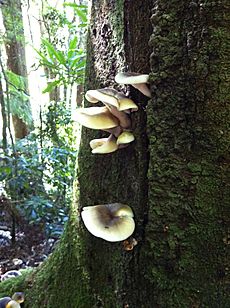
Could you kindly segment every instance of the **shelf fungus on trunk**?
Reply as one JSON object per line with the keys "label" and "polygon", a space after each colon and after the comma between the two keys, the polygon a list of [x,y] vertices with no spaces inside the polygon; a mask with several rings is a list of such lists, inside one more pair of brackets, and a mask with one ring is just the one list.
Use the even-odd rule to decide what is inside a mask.
{"label": "shelf fungus on trunk", "polygon": [[141,92],[146,96],[151,98],[151,94],[150,90],[147,85],[149,79],[149,75],[147,74],[142,74],[131,72],[119,72],[115,77],[115,81],[120,84],[130,84]]}
{"label": "shelf fungus on trunk", "polygon": [[124,131],[118,136],[117,141],[117,145],[126,145],[132,142],[132,140],[133,142],[135,138],[133,134],[131,133],[133,132],[128,131]]}
{"label": "shelf fungus on trunk", "polygon": [[108,204],[84,207],[81,213],[81,216],[85,225],[89,232],[95,236],[103,239],[107,241],[112,242],[122,241],[126,239],[131,236],[134,231],[135,227],[134,216],[132,209],[127,205],[119,203],[114,203],[112,204]]}
{"label": "shelf fungus on trunk", "polygon": [[82,125],[89,128],[94,129],[98,129],[105,130],[119,126],[119,120],[114,116],[112,114],[107,107],[91,107],[87,108],[81,108],[77,109],[73,115],[73,120],[76,121]]}
{"label": "shelf fungus on trunk", "polygon": [[117,108],[119,108],[119,103],[117,98],[112,95],[108,95],[107,93],[103,93],[102,90],[98,89],[100,90],[88,90],[85,95],[85,97],[88,101],[92,103],[96,103],[100,101],[108,103],[113,106]]}
{"label": "shelf fungus on trunk", "polygon": [[94,139],[90,141],[90,145],[93,154],[104,154],[111,153],[117,150],[118,148],[117,140],[111,133],[110,136],[106,138]]}
{"label": "shelf fungus on trunk", "polygon": [[117,110],[122,111],[129,113],[129,111],[136,111],[138,110],[138,106],[134,103],[134,101],[129,98],[122,93],[112,88],[104,88],[102,89],[92,90],[88,90],[85,95],[85,97],[88,101],[92,103],[96,103],[100,101],[104,103],[104,104],[108,104],[117,108]]}
{"label": "shelf fungus on trunk", "polygon": [[[134,140],[134,136],[130,133],[124,133],[131,130],[131,119],[129,114],[133,111],[138,111],[138,106],[134,102],[123,94],[112,88],[103,88],[105,89],[92,90],[88,90],[85,95],[85,97],[89,102],[94,103],[101,101],[105,106],[103,107],[97,107],[81,108],[75,111],[72,119],[84,126],[93,129],[98,129],[106,131],[110,133],[109,138],[104,138],[91,140],[90,145],[93,154],[101,154],[112,153],[118,149],[126,147],[131,142]],[[121,142],[116,139],[120,137],[121,141],[125,139],[131,141]]]}
{"label": "shelf fungus on trunk", "polygon": [[19,308],[22,306],[19,304],[24,302],[24,293],[20,292],[17,292],[13,294],[12,298],[8,297],[6,297],[0,298],[0,308]]}

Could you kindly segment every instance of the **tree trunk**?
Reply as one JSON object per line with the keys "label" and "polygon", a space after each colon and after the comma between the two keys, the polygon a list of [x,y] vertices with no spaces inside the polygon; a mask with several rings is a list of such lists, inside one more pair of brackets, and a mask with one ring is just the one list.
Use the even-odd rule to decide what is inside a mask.
{"label": "tree trunk", "polygon": [[[25,84],[22,85],[22,89],[18,89],[24,92],[29,93],[28,87],[27,76],[26,60],[25,53],[25,43],[23,21],[22,17],[21,2],[20,0],[8,0],[2,4],[1,8],[3,17],[3,21],[6,32],[5,46],[7,55],[7,69],[20,76],[24,77]],[[17,139],[21,139],[28,135],[29,131],[29,127],[33,123],[26,123],[23,118],[22,115],[17,112],[12,114],[13,126],[14,126],[15,136]],[[20,103],[20,97],[18,97],[18,105],[24,105],[19,109],[25,110],[23,111],[31,114],[30,105],[29,100],[26,103],[22,100]]]}
{"label": "tree trunk", "polygon": [[[76,182],[72,212],[64,235],[56,251],[34,276],[33,287],[27,296],[25,307],[107,307],[134,307],[138,308],[163,307],[228,307],[230,303],[227,290],[229,279],[227,268],[227,250],[229,243],[227,238],[229,189],[227,168],[229,164],[227,130],[228,117],[227,104],[230,95],[229,86],[230,41],[229,24],[229,4],[225,1],[155,1],[100,1],[93,1],[89,30],[86,89],[93,89],[109,86],[122,88],[114,83],[114,76],[119,71],[123,70],[150,73],[153,98],[149,101],[135,89],[130,88],[130,97],[138,103],[139,111],[132,114],[132,120],[135,142],[128,147],[108,155],[92,155],[89,146],[89,140],[107,134],[83,128],[78,170],[79,186]],[[80,207],[121,201],[131,206],[135,214],[136,229],[133,235],[138,244],[130,251],[125,250],[122,242],[110,243],[95,237],[87,232],[79,216]]]}
{"label": "tree trunk", "polygon": [[2,127],[2,147],[5,152],[7,148],[7,117],[6,106],[3,93],[3,89],[1,79],[0,80],[0,103],[1,109]]}

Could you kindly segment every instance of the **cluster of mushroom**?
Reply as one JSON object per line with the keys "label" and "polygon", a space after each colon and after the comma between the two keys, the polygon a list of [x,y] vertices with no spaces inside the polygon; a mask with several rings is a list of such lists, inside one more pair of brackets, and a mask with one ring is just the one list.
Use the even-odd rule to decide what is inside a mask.
{"label": "cluster of mushroom", "polygon": [[[109,132],[110,136],[107,138],[95,139],[89,142],[92,149],[92,153],[110,153],[115,151],[120,148],[125,147],[135,139],[131,131],[131,120],[129,116],[131,112],[138,110],[138,106],[128,97],[112,88],[103,88],[105,89],[91,90],[86,92],[85,97],[89,102],[94,103],[102,102],[105,106],[101,107],[97,107],[83,108],[79,109],[75,115],[75,120],[86,127],[93,129],[101,129]],[[93,206],[88,206],[83,208],[81,213],[82,219],[89,232],[95,236],[103,239],[107,241],[114,242],[126,240],[133,233],[135,228],[134,215],[132,209],[127,205],[119,203],[105,204]],[[120,73],[115,76],[115,82],[123,84],[131,84],[145,95],[151,97],[150,91],[147,85],[149,77],[148,75],[142,75],[134,73]],[[137,243],[134,238],[133,241],[125,243],[125,250],[132,250]]]}
{"label": "cluster of mushroom", "polygon": [[20,308],[21,306],[20,304],[24,302],[24,294],[21,292],[17,292],[13,294],[12,298],[10,297],[6,297],[0,298],[0,308]]}
{"label": "cluster of mushroom", "polygon": [[[129,98],[122,93],[112,88],[102,88],[104,89],[90,90],[86,92],[85,97],[90,103],[96,103],[101,102],[105,105],[102,107],[79,108],[76,112],[73,119],[84,126],[93,129],[98,129],[106,131],[110,133],[109,137],[91,140],[90,145],[93,154],[102,154],[111,153],[121,148],[125,147],[135,139],[131,131],[131,120],[129,114],[134,111],[138,111],[138,106]],[[132,73],[118,73],[115,78],[116,82],[124,84],[131,84],[140,90],[145,95],[150,96],[150,92],[146,84],[148,80],[148,75],[143,75]]]}

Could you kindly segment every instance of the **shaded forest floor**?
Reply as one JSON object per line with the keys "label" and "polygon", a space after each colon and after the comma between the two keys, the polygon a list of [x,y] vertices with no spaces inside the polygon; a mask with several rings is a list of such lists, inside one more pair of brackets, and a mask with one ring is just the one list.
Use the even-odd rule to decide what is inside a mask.
{"label": "shaded forest floor", "polygon": [[[21,217],[18,217],[13,219],[9,212],[5,210],[2,202],[0,202],[0,275],[1,275],[10,270],[17,270],[29,268],[36,267],[44,261],[48,256],[52,252],[55,245],[58,240],[57,238],[50,238],[45,234],[43,226],[39,225],[31,224]],[[15,232],[13,231],[15,227]]]}

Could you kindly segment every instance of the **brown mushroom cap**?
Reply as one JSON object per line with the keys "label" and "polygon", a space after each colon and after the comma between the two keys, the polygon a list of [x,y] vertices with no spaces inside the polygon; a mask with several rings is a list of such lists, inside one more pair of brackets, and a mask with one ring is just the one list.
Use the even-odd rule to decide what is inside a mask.
{"label": "brown mushroom cap", "polygon": [[129,237],[133,232],[135,228],[135,223],[133,219],[133,212],[131,208],[127,205],[119,203],[112,203],[114,204],[109,204],[92,206],[84,207],[81,213],[82,218],[85,225],[89,232],[93,234],[94,236],[99,237],[111,242],[122,241]]}
{"label": "brown mushroom cap", "polygon": [[136,88],[146,96],[151,97],[151,93],[149,89],[146,84],[147,82],[148,84],[149,76],[148,74],[142,74],[130,72],[119,72],[115,77],[115,81],[120,84],[129,84]]}
{"label": "brown mushroom cap", "polygon": [[104,130],[108,129],[113,128],[119,125],[119,122],[117,118],[111,114],[111,112],[105,107],[90,107],[88,108],[81,108],[77,109],[73,115],[73,120],[77,121],[77,122],[86,127],[93,129],[99,129]]}

